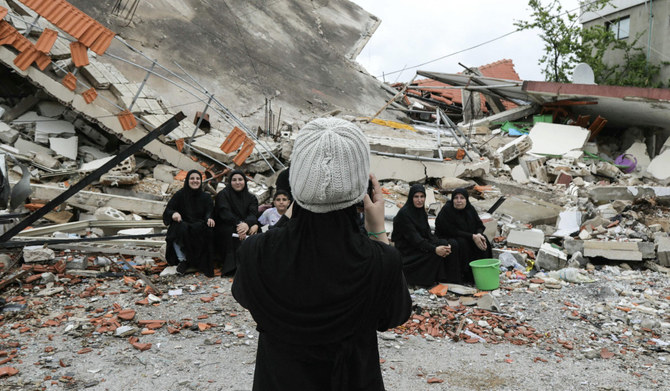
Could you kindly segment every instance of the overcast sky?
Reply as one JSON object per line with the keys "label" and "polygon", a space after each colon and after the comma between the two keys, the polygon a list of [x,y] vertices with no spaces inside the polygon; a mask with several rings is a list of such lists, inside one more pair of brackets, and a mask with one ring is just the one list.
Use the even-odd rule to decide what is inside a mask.
{"label": "overcast sky", "polygon": [[[521,19],[529,20],[530,10],[526,0],[412,0],[351,0],[381,20],[381,24],[357,59],[372,75],[377,76],[410,67],[477,45],[515,30],[514,21]],[[420,67],[417,69],[449,73],[460,73],[463,69],[458,63],[470,66],[479,66],[507,58],[513,60],[517,72],[523,80],[544,80],[538,61],[543,52],[543,45],[536,31],[524,31],[515,33],[501,39]],[[409,81],[415,74],[416,68],[384,77],[386,81]],[[561,0],[564,9],[572,10],[578,7],[578,0]]]}

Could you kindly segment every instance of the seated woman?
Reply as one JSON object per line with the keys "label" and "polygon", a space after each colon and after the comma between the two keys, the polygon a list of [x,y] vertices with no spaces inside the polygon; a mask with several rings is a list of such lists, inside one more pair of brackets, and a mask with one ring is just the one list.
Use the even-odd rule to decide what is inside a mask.
{"label": "seated woman", "polygon": [[425,203],[425,188],[421,185],[415,183],[410,189],[407,201],[397,214],[393,221],[393,227],[392,238],[396,248],[400,251],[403,261],[403,270],[408,284],[428,286],[441,281],[451,282],[450,265],[458,258],[456,241],[440,240],[432,234],[428,221],[428,217],[424,207]]}
{"label": "seated woman", "polygon": [[288,192],[282,189],[278,189],[275,194],[273,198],[273,207],[269,209],[265,210],[258,220],[259,223],[263,226],[268,225],[268,229],[272,229],[277,222],[284,214],[288,208],[290,203],[290,196]]}
{"label": "seated woman", "polygon": [[456,240],[460,250],[460,255],[457,262],[461,280],[468,283],[474,283],[472,272],[468,262],[475,260],[493,257],[490,243],[483,233],[485,228],[475,208],[470,204],[467,190],[460,188],[453,191],[452,198],[440,211],[437,217],[435,233],[437,237],[443,239]]}
{"label": "seated woman", "polygon": [[209,277],[213,276],[213,264],[211,260],[211,244],[213,235],[212,228],[216,225],[212,218],[214,209],[211,197],[201,189],[202,175],[196,170],[190,170],[186,176],[183,188],[176,192],[167,205],[163,215],[163,223],[169,227],[166,238],[167,245],[166,256],[167,262],[171,265],[177,265],[177,272],[183,274],[189,267],[194,267],[204,274]]}
{"label": "seated woman", "polygon": [[258,231],[259,227],[257,219],[258,209],[258,199],[248,191],[246,177],[242,171],[235,170],[229,175],[228,186],[217,194],[215,202],[215,215],[217,231],[217,236],[221,244],[221,255],[223,259],[222,276],[234,274],[237,266],[236,257],[236,252],[241,242]]}

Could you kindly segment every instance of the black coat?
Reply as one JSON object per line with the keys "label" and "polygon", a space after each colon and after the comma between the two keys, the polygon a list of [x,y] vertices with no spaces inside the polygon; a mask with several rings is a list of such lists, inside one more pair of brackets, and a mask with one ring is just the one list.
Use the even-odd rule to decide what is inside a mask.
{"label": "black coat", "polygon": [[384,390],[380,367],[376,333],[404,323],[410,315],[411,301],[403,276],[400,254],[392,247],[369,239],[358,230],[354,207],[322,214],[313,213],[294,205],[294,215],[284,226],[249,238],[241,246],[238,254],[240,261],[232,288],[235,299],[251,313],[260,331],[253,390],[369,390],[380,391]]}
{"label": "black coat", "polygon": [[[207,220],[213,217],[213,203],[211,197],[201,189],[193,190],[188,185],[188,178],[193,173],[199,173],[195,169],[187,174],[183,188],[176,192],[169,201],[163,214],[163,223],[168,226],[166,238],[166,259],[169,265],[175,265],[179,262],[174,249],[174,243],[179,244],[186,257],[189,266],[195,267],[200,271],[208,275],[212,273],[213,267],[211,253],[211,245],[213,234],[213,229],[207,226]],[[173,221],[172,216],[176,211],[183,217],[181,222]]]}
{"label": "black coat", "polygon": [[488,258],[492,258],[492,252],[491,245],[487,237],[487,250],[480,250],[476,245],[472,238],[473,234],[484,234],[485,227],[474,207],[469,201],[469,197],[466,189],[456,189],[452,194],[452,199],[454,194],[462,194],[466,199],[466,204],[465,208],[460,210],[455,208],[452,200],[448,201],[446,205],[440,210],[436,219],[436,226],[435,233],[438,238],[444,239],[455,240],[458,244],[460,250],[460,254],[457,262],[461,271],[461,279],[463,282],[470,283],[474,281],[469,263],[474,260]]}
{"label": "black coat", "polygon": [[[230,174],[229,179],[228,186],[218,193],[215,200],[215,212],[217,247],[217,254],[216,258],[223,262],[222,274],[227,275],[234,274],[237,266],[236,251],[239,246],[241,241],[237,238],[232,236],[236,231],[237,223],[244,222],[250,227],[258,224],[258,201],[256,197],[248,191],[246,177],[241,171],[235,170]],[[230,178],[236,174],[240,174],[244,178],[245,184],[244,188],[240,191],[235,191],[230,184]]]}
{"label": "black coat", "polygon": [[[440,240],[431,233],[427,214],[424,208],[416,208],[413,203],[413,198],[416,193],[425,193],[425,187],[417,184],[410,188],[407,201],[394,218],[392,236],[393,242],[402,255],[405,275],[409,284],[427,286],[442,281],[448,281],[448,263],[457,251],[454,243]],[[441,245],[452,245],[452,254],[446,258],[442,258],[435,253],[436,248]]]}

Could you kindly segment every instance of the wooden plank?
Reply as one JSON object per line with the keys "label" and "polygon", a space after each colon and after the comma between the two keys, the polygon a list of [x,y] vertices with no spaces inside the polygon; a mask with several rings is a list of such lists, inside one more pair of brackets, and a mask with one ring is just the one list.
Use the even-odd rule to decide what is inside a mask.
{"label": "wooden plank", "polygon": [[9,285],[16,280],[22,277],[31,272],[30,270],[22,270],[17,273],[1,281],[0,282],[0,289],[2,289]]}

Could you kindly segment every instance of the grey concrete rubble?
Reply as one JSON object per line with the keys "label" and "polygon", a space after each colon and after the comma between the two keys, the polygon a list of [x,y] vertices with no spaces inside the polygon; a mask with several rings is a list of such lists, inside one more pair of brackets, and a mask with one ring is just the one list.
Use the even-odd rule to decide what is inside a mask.
{"label": "grey concrete rubble", "polygon": [[[471,354],[481,366],[473,376],[459,374],[456,388],[546,389],[561,388],[616,389],[668,389],[670,248],[670,95],[658,88],[643,97],[630,96],[650,89],[625,90],[626,99],[596,95],[601,86],[535,82],[482,76],[480,69],[470,66],[461,75],[419,71],[412,85],[382,83],[353,61],[381,21],[347,2],[279,4],[256,13],[257,4],[227,5],[225,16],[206,12],[219,9],[219,2],[179,3],[179,15],[198,20],[197,36],[166,31],[164,2],[137,9],[138,19],[125,25],[92,2],[74,2],[117,31],[107,55],[87,49],[88,65],[76,67],[69,45],[76,39],[22,2],[0,0],[4,24],[34,45],[46,30],[59,31],[46,68],[22,66],[16,46],[0,45],[0,171],[10,187],[0,188],[0,200],[7,204],[0,234],[17,230],[0,254],[0,311],[3,371],[14,365],[20,373],[1,379],[10,389],[89,388],[131,389],[147,375],[156,389],[217,389],[252,384],[254,347],[259,336],[252,318],[230,295],[232,279],[180,273],[166,262],[166,230],[161,217],[170,198],[183,187],[189,169],[203,173],[205,191],[212,195],[225,188],[224,178],[235,168],[249,176],[248,188],[264,209],[269,206],[281,170],[290,166],[294,143],[303,125],[314,118],[336,116],[360,126],[369,144],[371,170],[381,182],[386,230],[393,239],[393,219],[408,200],[409,187],[420,182],[425,188],[429,228],[435,229],[435,219],[457,188],[467,189],[497,260],[499,288],[488,291],[448,282],[438,287],[410,287],[414,308],[408,323],[380,334],[380,363],[388,389],[426,389],[425,384],[451,378],[433,358]],[[201,26],[228,20],[229,14],[260,31],[235,30],[240,40],[200,40]],[[118,157],[183,110],[185,117],[173,131],[157,137],[123,161]],[[556,376],[538,376],[529,383],[520,374],[555,363]],[[211,50],[210,41],[225,47],[244,41],[245,56]],[[55,206],[53,201],[78,184],[83,188]],[[248,76],[244,61],[264,57]],[[51,210],[28,227],[19,224],[47,209]],[[224,366],[210,367],[222,353],[231,358]],[[149,62],[132,64],[142,58],[133,46],[138,41]],[[178,72],[171,73],[174,54],[183,56]],[[445,90],[423,88],[423,82],[446,84]],[[91,175],[115,158],[114,168]],[[576,380],[575,373],[594,373],[601,375]],[[510,64],[504,59],[481,69]],[[564,92],[579,87],[587,96]],[[219,23],[225,32],[236,23]],[[189,371],[193,379],[178,378]]]}

